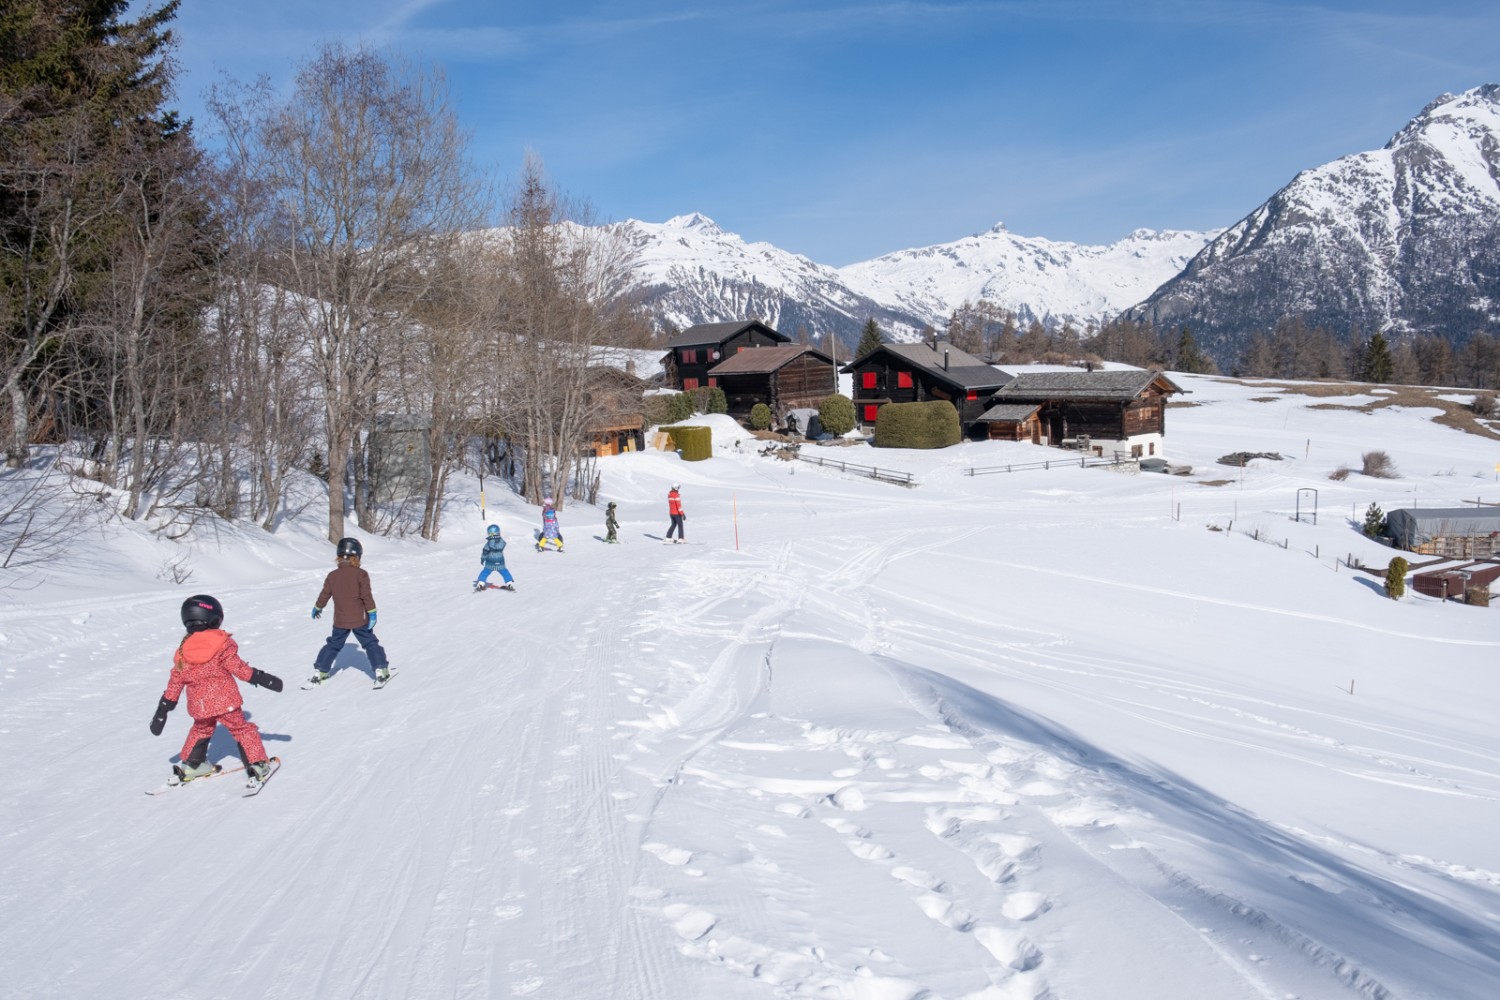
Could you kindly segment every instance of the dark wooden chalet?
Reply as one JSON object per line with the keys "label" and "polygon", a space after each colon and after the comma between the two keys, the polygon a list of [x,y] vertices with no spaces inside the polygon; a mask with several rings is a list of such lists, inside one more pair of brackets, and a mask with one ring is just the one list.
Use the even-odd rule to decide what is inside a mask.
{"label": "dark wooden chalet", "polygon": [[669,352],[663,359],[667,386],[684,391],[718,384],[709,370],[737,353],[750,348],[775,346],[790,343],[791,339],[757,320],[694,325],[668,341]]}
{"label": "dark wooden chalet", "polygon": [[751,408],[758,403],[766,403],[779,423],[789,409],[817,407],[824,398],[837,391],[836,363],[825,353],[804,345],[748,348],[731,355],[707,373],[726,394],[729,415],[743,421],[748,418]]}
{"label": "dark wooden chalet", "polygon": [[621,369],[606,365],[588,368],[588,380],[585,390],[585,403],[589,408],[588,434],[594,454],[600,457],[643,449],[645,421],[644,392],[651,387],[651,383]]}
{"label": "dark wooden chalet", "polygon": [[945,341],[935,340],[916,343],[886,343],[842,368],[853,375],[856,418],[864,426],[875,424],[881,406],[893,402],[916,402],[937,399],[948,400],[958,410],[961,426],[971,433],[974,422],[982,416],[992,396],[1013,377]]}
{"label": "dark wooden chalet", "polygon": [[992,406],[978,421],[991,439],[1028,440],[1041,444],[1082,447],[1106,458],[1118,452],[1137,458],[1158,454],[1164,433],[1166,398],[1184,391],[1161,372],[1130,370],[1025,373],[1017,376],[991,397]]}

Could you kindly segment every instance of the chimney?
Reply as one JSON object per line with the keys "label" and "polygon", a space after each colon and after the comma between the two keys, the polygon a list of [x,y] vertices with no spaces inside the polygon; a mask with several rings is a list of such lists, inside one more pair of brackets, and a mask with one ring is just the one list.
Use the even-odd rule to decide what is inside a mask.
{"label": "chimney", "polygon": [[949,351],[944,348],[943,355],[943,367],[946,372],[949,368]]}

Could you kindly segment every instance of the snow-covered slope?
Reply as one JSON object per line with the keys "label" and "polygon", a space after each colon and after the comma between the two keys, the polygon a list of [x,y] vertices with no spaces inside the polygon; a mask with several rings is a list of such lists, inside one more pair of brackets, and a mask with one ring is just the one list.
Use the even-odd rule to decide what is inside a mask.
{"label": "snow-covered slope", "polygon": [[1410,330],[1462,336],[1500,321],[1500,85],[1489,85],[1435,100],[1380,149],[1348,156],[1304,172],[1205,248],[1182,273],[1147,298],[1135,313],[1163,325],[1185,324],[1222,357],[1229,357],[1250,332],[1270,330],[1283,316],[1298,315],[1343,335],[1351,330]]}
{"label": "snow-covered slope", "polygon": [[[328,629],[307,617],[331,554],[312,514],[270,536],[252,526],[222,526],[183,546],[118,521],[78,534],[71,558],[38,575],[0,577],[0,817],[0,997],[369,1000],[815,998],[854,1000],[1372,1000],[1490,1000],[1500,979],[1500,747],[1497,613],[1413,595],[1394,603],[1344,556],[1382,568],[1392,553],[1357,531],[1366,508],[1495,502],[1494,441],[1434,424],[1432,409],[1345,409],[1287,387],[1176,375],[1194,405],[1169,410],[1167,452],[1199,470],[1189,478],[1074,468],[971,476],[964,471],[1061,455],[1029,444],[973,442],[935,452],[816,449],[829,457],[915,473],[915,489],[762,456],[717,416],[715,457],[695,464],[655,451],[600,459],[602,499],[618,503],[623,545],[603,545],[601,510],[571,503],[560,512],[567,553],[538,553],[525,544],[538,513],[490,484],[488,515],[504,527],[518,592],[468,593],[483,536],[475,483],[456,483],[441,544],[365,536],[383,640],[399,674],[378,692],[353,642],[324,688],[296,689]],[[155,739],[146,726],[167,677],[182,597],[202,590],[218,595],[247,660],[292,682],[282,694],[246,688],[246,707],[284,766],[261,796],[244,800],[228,776],[150,798],[189,726],[182,706]],[[690,545],[661,545],[667,485],[682,483]],[[1402,477],[1329,479],[1378,444]],[[1233,450],[1285,455],[1228,469],[1214,460]],[[157,567],[182,556],[192,579],[176,586]],[[233,763],[234,748],[221,730],[211,756]],[[1342,406],[1392,401],[1380,387]]]}
{"label": "snow-covered slope", "polygon": [[853,344],[864,321],[872,316],[897,338],[915,336],[926,323],[943,330],[955,307],[985,298],[1015,312],[1023,326],[1036,318],[1052,326],[1071,321],[1078,329],[1110,317],[1142,298],[1178,271],[1214,234],[1140,230],[1110,246],[1089,246],[1013,235],[999,225],[987,232],[938,246],[904,251],[835,269],[764,243],[747,243],[697,213],[658,224],[633,221],[623,224],[636,251],[638,282],[657,314],[679,326],[756,316],[793,336],[800,325],[818,337],[831,331]]}

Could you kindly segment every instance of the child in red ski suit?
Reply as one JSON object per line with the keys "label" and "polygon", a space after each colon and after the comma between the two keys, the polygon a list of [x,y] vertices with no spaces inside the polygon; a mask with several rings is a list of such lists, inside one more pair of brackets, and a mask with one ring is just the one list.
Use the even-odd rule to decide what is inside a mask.
{"label": "child in red ski suit", "polygon": [[181,762],[172,769],[179,780],[189,780],[215,771],[215,766],[206,761],[209,743],[216,726],[223,723],[237,742],[239,753],[252,781],[261,780],[269,769],[267,756],[257,727],[245,718],[236,678],[275,691],[282,691],[282,680],[252,667],[238,655],[238,647],[230,634],[219,628],[223,617],[222,605],[210,595],[198,595],[185,600],[181,617],[188,632],[176,651],[168,683],[149,728],[153,735],[161,735],[169,712],[175,708],[185,688],[188,694],[188,711],[194,720],[181,750]]}

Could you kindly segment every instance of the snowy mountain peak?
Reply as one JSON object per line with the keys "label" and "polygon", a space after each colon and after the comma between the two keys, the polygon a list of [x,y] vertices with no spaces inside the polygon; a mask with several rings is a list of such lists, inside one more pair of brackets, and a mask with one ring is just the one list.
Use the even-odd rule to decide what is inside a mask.
{"label": "snowy mountain peak", "polygon": [[1222,360],[1231,357],[1252,333],[1271,329],[1284,317],[1294,316],[1343,336],[1360,329],[1448,334],[1475,329],[1500,321],[1500,280],[1490,263],[1500,242],[1500,85],[1488,84],[1456,95],[1445,94],[1430,103],[1379,150],[1355,153],[1303,172],[1203,250],[1181,274],[1164,285],[1132,313],[1162,326],[1189,325]]}
{"label": "snowy mountain peak", "polygon": [[671,217],[664,224],[664,228],[688,230],[707,236],[725,235],[723,230],[711,219],[697,212]]}

